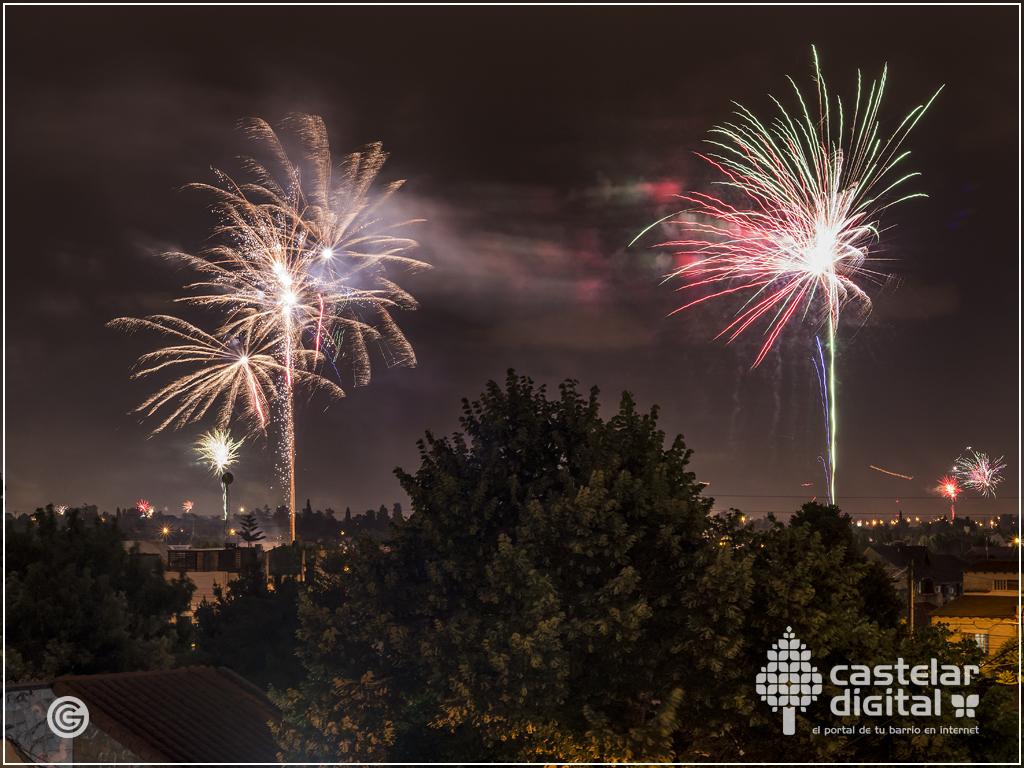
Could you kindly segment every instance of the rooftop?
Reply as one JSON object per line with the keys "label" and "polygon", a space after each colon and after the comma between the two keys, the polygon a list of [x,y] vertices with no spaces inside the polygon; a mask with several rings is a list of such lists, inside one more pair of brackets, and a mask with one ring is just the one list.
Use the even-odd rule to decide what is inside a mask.
{"label": "rooftop", "polygon": [[993,573],[1011,573],[1015,574],[1020,573],[1020,567],[1018,562],[1007,560],[980,560],[964,568],[964,572]]}
{"label": "rooftop", "polygon": [[53,681],[53,692],[56,697],[72,695],[80,699],[88,706],[91,721],[145,761],[152,763],[244,763],[277,762],[278,746],[267,723],[281,718],[280,712],[258,688],[226,668],[189,667],[172,670],[116,674],[60,677]]}
{"label": "rooftop", "polygon": [[995,596],[965,595],[942,606],[930,613],[931,618],[942,617],[971,618],[1003,618],[1016,619],[1019,607],[1019,598],[1012,596]]}

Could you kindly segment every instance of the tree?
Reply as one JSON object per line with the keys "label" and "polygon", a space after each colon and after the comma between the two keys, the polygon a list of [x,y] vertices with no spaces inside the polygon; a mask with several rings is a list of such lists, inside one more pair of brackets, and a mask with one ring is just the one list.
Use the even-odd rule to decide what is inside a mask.
{"label": "tree", "polygon": [[882,565],[868,560],[857,548],[854,528],[850,517],[835,506],[812,502],[803,505],[791,518],[790,527],[805,525],[809,531],[818,534],[826,552],[842,550],[841,564],[845,569],[859,564],[867,567],[860,577],[857,588],[861,599],[860,611],[885,628],[897,628],[905,609],[896,587]]}
{"label": "tree", "polygon": [[303,678],[303,669],[295,654],[297,644],[299,585],[295,580],[286,580],[273,590],[269,590],[259,562],[252,562],[244,565],[237,578],[228,583],[226,594],[220,587],[216,587],[214,602],[205,601],[195,610],[196,647],[190,663],[228,667],[265,690],[271,686],[283,688],[296,684]]}
{"label": "tree", "polygon": [[7,528],[6,628],[5,643],[21,657],[23,675],[51,678],[62,674],[95,674],[168,668],[184,650],[189,623],[172,621],[187,609],[194,586],[183,578],[168,583],[160,560],[153,571],[143,564],[137,550],[125,551],[124,538],[116,523],[97,520],[87,526],[72,509],[61,528],[51,505],[37,512],[23,534]]}
{"label": "tree", "polygon": [[255,542],[265,539],[264,534],[258,528],[258,523],[254,514],[250,512],[240,517],[240,525],[239,536],[251,546],[251,542]]}
{"label": "tree", "polygon": [[[395,470],[415,514],[392,521],[386,546],[363,533],[354,548],[322,558],[300,608],[299,653],[308,675],[300,686],[276,697],[286,719],[275,729],[286,759],[297,762],[522,762],[712,762],[885,759],[952,761],[995,753],[964,739],[884,735],[828,737],[812,733],[811,725],[847,725],[829,710],[827,697],[840,693],[829,680],[821,707],[795,716],[796,734],[783,736],[780,718],[757,694],[756,681],[767,651],[791,625],[821,670],[840,663],[893,664],[897,658],[978,664],[979,650],[930,627],[908,637],[869,618],[859,586],[871,569],[802,524],[755,532],[736,510],[716,517],[687,466],[691,454],[679,436],[667,449],[655,408],[641,415],[627,392],[610,421],[600,418],[596,388],[583,398],[572,381],[562,385],[557,399],[510,371],[504,389],[491,382],[477,403],[464,402],[460,434],[420,441],[420,469],[414,474]],[[935,724],[961,725],[948,710]]]}
{"label": "tree", "polygon": [[280,700],[291,725],[278,731],[288,757],[295,760],[462,759],[487,755],[488,759],[663,760],[672,757],[672,736],[680,727],[685,692],[708,688],[703,681],[713,670],[728,678],[750,575],[742,560],[720,543],[700,488],[686,468],[690,453],[680,437],[667,449],[656,425],[657,409],[642,416],[624,394],[618,414],[606,423],[600,418],[596,388],[584,399],[570,382],[561,386],[559,399],[548,400],[544,389],[510,372],[504,392],[492,381],[479,403],[465,403],[461,434],[420,443],[422,466],[415,476],[396,470],[416,514],[392,523],[388,552],[364,535],[355,549],[324,563],[302,611],[302,654],[310,679]]}

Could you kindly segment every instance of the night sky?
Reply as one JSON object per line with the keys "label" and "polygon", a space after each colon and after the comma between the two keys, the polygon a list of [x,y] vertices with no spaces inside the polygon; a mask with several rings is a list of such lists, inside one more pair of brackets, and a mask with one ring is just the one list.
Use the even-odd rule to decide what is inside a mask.
{"label": "night sky", "polygon": [[[553,390],[567,377],[601,389],[605,417],[613,416],[623,389],[632,392],[641,410],[657,404],[668,440],[680,432],[694,452],[691,467],[721,508],[786,512],[824,494],[825,429],[811,356],[814,326],[795,323],[756,370],[762,327],[729,344],[715,336],[734,318],[738,303],[719,301],[669,316],[684,296],[661,280],[673,252],[656,246],[673,235],[663,226],[628,246],[645,227],[683,206],[673,193],[711,191],[719,173],[694,154],[738,102],[766,120],[775,115],[769,93],[795,108],[788,74],[806,95],[814,92],[812,44],[831,92],[853,99],[858,68],[869,82],[889,63],[882,132],[946,86],[907,141],[906,170],[921,172],[903,190],[928,194],[889,209],[873,267],[894,277],[885,285],[866,284],[875,308],[866,319],[845,313],[839,330],[838,504],[853,515],[942,514],[949,506],[931,490],[967,445],[1007,461],[998,500],[967,493],[957,517],[1017,511],[1020,479],[1019,7],[367,8],[5,7],[4,499],[6,511],[29,512],[48,503],[125,508],[142,498],[175,514],[187,498],[205,515],[218,512],[220,490],[189,448],[212,420],[146,439],[153,426],[130,413],[160,382],[128,378],[135,359],[162,344],[159,336],[105,329],[113,317],[193,312],[174,302],[195,275],[159,254],[200,251],[215,223],[204,198],[182,186],[215,180],[211,167],[237,172],[237,157],[254,149],[236,127],[240,118],[261,117],[276,125],[293,111],[323,116],[336,156],[377,140],[392,154],[380,179],[407,179],[388,215],[428,220],[407,230],[432,271],[393,277],[420,302],[419,310],[394,314],[419,357],[417,368],[389,368],[377,356],[371,383],[332,403],[319,395],[301,400],[297,415],[297,504],[343,512],[408,502],[392,471],[418,467],[417,439],[456,431],[463,397],[474,398],[511,367]],[[269,446],[249,440],[234,471],[233,505],[278,505],[284,498]]]}

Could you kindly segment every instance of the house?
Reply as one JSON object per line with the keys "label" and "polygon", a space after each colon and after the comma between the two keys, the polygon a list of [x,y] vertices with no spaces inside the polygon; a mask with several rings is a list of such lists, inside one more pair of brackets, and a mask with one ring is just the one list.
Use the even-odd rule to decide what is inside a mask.
{"label": "house", "polygon": [[[5,684],[5,764],[9,754],[11,762],[138,763],[233,763],[237,764],[276,763],[279,749],[268,723],[281,721],[281,713],[260,690],[227,668],[191,667],[164,671],[61,677],[52,680]],[[63,738],[49,729],[47,711],[54,700],[68,696],[78,698],[88,709],[89,723],[84,732],[72,738]]]}
{"label": "house", "polygon": [[964,593],[982,593],[994,595],[1020,596],[1020,568],[1017,562],[1000,559],[980,560],[964,568]]}
{"label": "house", "polygon": [[913,568],[915,603],[930,604],[936,608],[963,594],[963,570],[968,564],[956,556],[931,552],[924,546],[898,545],[872,545],[865,550],[864,554],[869,560],[880,563],[896,583],[896,589],[905,594],[911,563]]}
{"label": "house", "polygon": [[175,579],[183,572],[196,586],[190,605],[190,613],[194,613],[195,609],[205,600],[211,603],[215,601],[215,588],[219,587],[224,588],[231,581],[237,578],[239,572],[245,564],[260,559],[262,555],[262,548],[258,545],[252,548],[241,548],[230,544],[222,548],[194,549],[188,546],[171,546],[167,548],[167,562],[165,574],[168,579]]}
{"label": "house", "polygon": [[1019,643],[1021,621],[1020,604],[1020,569],[1017,562],[1005,560],[981,560],[964,568],[964,596],[932,611],[930,615],[931,624],[944,624],[959,635],[973,639],[990,655],[995,654],[1007,640],[1014,639]]}

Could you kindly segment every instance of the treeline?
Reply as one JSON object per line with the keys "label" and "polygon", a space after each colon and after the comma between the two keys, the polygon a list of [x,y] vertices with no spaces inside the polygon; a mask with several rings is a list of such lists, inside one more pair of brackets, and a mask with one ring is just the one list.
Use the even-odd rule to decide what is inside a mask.
{"label": "treeline", "polygon": [[[155,511],[148,516],[141,514],[136,507],[116,508],[114,513],[100,512],[96,505],[85,505],[75,510],[76,518],[87,525],[97,522],[115,522],[120,531],[130,540],[158,539],[169,544],[185,544],[196,541],[211,542],[224,538],[225,526],[220,516],[185,513],[177,514]],[[309,499],[304,507],[296,511],[296,537],[303,541],[336,543],[356,539],[364,530],[376,538],[385,538],[392,520],[403,518],[402,505],[396,501],[389,512],[386,505],[353,514],[349,507],[340,515],[331,508],[314,510]],[[288,506],[281,505],[272,510],[268,504],[251,510],[230,515],[227,530],[241,531],[246,514],[254,514],[259,529],[270,543],[291,538]],[[15,532],[25,532],[34,516],[28,514],[14,515],[7,513],[6,520]],[[66,513],[54,509],[55,524],[60,528],[66,524]]]}

